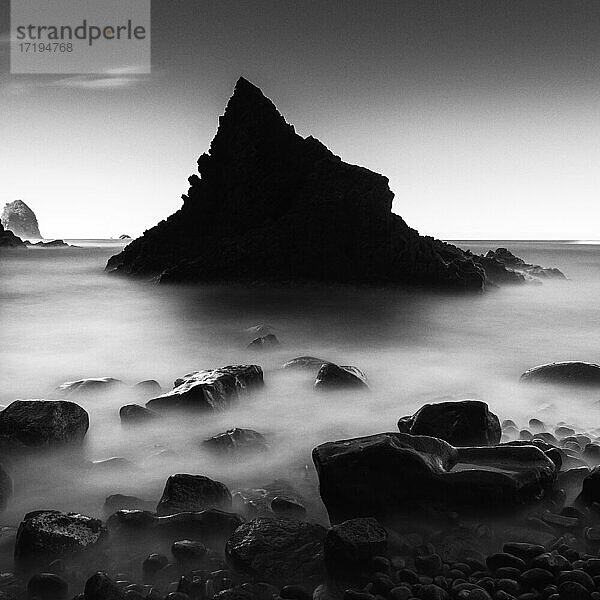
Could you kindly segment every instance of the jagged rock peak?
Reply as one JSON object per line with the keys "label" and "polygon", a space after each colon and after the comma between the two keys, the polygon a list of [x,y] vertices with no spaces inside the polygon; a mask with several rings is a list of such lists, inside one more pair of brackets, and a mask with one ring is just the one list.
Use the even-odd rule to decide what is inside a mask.
{"label": "jagged rock peak", "polygon": [[10,230],[17,236],[28,238],[42,239],[36,215],[32,210],[23,200],[16,200],[6,204],[0,217],[0,220],[6,229]]}
{"label": "jagged rock peak", "polygon": [[391,211],[393,196],[385,176],[344,162],[313,137],[304,138],[297,134],[262,91],[244,78],[240,78],[219,122],[218,130],[207,152],[198,158],[198,174],[189,178],[190,186],[181,209],[131,243],[119,254],[110,259],[107,269],[118,273],[158,278],[162,282],[189,281],[315,281],[345,283],[395,284],[410,283],[478,290],[485,286],[485,271],[474,263],[472,256],[453,246],[419,234]]}

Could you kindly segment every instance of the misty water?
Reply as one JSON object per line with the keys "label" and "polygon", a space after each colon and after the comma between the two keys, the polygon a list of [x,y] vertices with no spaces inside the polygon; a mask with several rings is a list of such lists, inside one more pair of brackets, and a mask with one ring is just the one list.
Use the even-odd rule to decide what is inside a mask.
{"label": "misty water", "polygon": [[[90,427],[81,455],[73,449],[60,456],[28,458],[24,464],[8,466],[15,480],[15,494],[1,522],[15,525],[28,510],[51,508],[101,515],[105,496],[115,493],[132,494],[157,502],[168,474],[179,472],[203,474],[226,483],[232,490],[267,483],[277,477],[288,479],[316,500],[316,481],[309,453],[315,445],[328,440],[395,430],[398,418],[433,400],[475,398],[486,400],[500,418],[511,418],[523,426],[532,415],[553,424],[562,420],[588,431],[600,426],[600,407],[597,396],[518,385],[519,375],[528,368],[544,362],[575,359],[597,362],[600,331],[600,244],[558,242],[464,242],[460,244],[479,253],[503,244],[527,261],[561,269],[570,280],[496,289],[482,295],[433,294],[416,289],[359,289],[351,287],[252,287],[208,285],[168,287],[107,275],[103,270],[106,260],[123,245],[118,242],[76,242],[81,248],[33,249],[3,254],[0,296],[0,404],[5,405],[18,398],[57,398],[54,389],[65,380],[110,376],[129,384],[110,395],[75,398],[90,414]],[[251,362],[264,367],[265,389],[245,398],[225,413],[167,417],[158,424],[121,427],[118,411],[123,404],[145,401],[132,395],[129,386],[144,379],[157,379],[166,392],[175,378],[195,370]],[[308,354],[364,370],[372,391],[319,394],[312,389],[313,374],[279,369],[286,360]],[[200,441],[233,426],[252,428],[266,435],[271,447],[269,453],[219,459],[203,451]],[[268,323],[282,343],[279,349],[268,352],[249,351],[246,347],[251,338],[245,328]],[[90,464],[114,457],[125,458],[133,464]]]}

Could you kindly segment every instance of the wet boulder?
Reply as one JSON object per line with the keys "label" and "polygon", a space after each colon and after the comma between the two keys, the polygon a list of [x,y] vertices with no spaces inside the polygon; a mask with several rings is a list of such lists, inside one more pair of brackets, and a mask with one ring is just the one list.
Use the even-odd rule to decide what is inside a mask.
{"label": "wet boulder", "polygon": [[148,401],[146,407],[153,410],[184,409],[193,409],[215,411],[222,411],[238,400],[240,396],[247,391],[263,386],[263,373],[261,367],[254,365],[235,365],[212,370],[206,370],[194,372],[176,380],[174,389]]}
{"label": "wet boulder", "polygon": [[266,451],[268,448],[265,437],[257,431],[251,429],[237,428],[233,428],[203,441],[202,443],[205,448],[212,451],[224,454],[231,453],[247,452]]}
{"label": "wet boulder", "polygon": [[371,516],[384,521],[400,514],[413,514],[433,507],[449,510],[482,515],[510,512],[541,499],[551,489],[555,479],[556,466],[539,448],[531,446],[510,446],[457,448],[437,438],[400,433],[383,433],[365,437],[326,443],[313,449],[313,458],[319,478],[320,494],[333,524],[353,518]]}
{"label": "wet boulder", "polygon": [[76,558],[84,553],[88,554],[99,547],[106,536],[107,531],[101,520],[77,513],[65,513],[54,510],[40,510],[26,514],[17,531],[14,554],[15,562],[19,567],[48,565],[52,560],[60,558]]}
{"label": "wet boulder", "polygon": [[166,483],[162,497],[158,503],[156,511],[159,516],[171,515],[183,512],[195,512],[210,508],[214,508],[226,511],[231,509],[231,493],[223,483],[199,475],[181,474],[176,474],[169,477]]}
{"label": "wet boulder", "polygon": [[0,443],[10,448],[54,446],[82,442],[89,427],[89,418],[87,412],[77,404],[68,401],[32,400],[17,400],[12,403],[0,413]]}
{"label": "wet boulder", "polygon": [[326,529],[319,525],[293,520],[260,518],[242,524],[227,542],[225,548],[225,554],[228,565],[242,578],[279,585],[298,583],[317,583],[322,579],[324,572],[324,563],[323,558]]}
{"label": "wet boulder", "polygon": [[116,389],[125,385],[122,381],[111,377],[102,377],[100,378],[89,378],[73,381],[64,382],[56,390],[57,394],[64,398],[80,395],[89,395],[102,394],[114,391]]}
{"label": "wet boulder", "polygon": [[83,595],[83,600],[124,600],[126,596],[125,593],[106,573],[98,572],[90,577],[86,582]]}
{"label": "wet boulder", "polygon": [[371,517],[364,517],[345,521],[333,526],[327,533],[324,544],[324,554],[326,567],[331,574],[348,574],[357,573],[365,569],[371,559],[376,556],[385,556],[387,552],[387,532],[377,520]]}
{"label": "wet boulder", "polygon": [[355,389],[368,389],[365,376],[360,369],[352,366],[340,366],[329,362],[322,365],[318,371],[314,385],[315,389],[322,390]]}
{"label": "wet boulder", "polygon": [[520,380],[523,383],[529,383],[580,386],[600,386],[600,365],[587,362],[577,361],[566,361],[540,365],[526,371],[521,375]]}
{"label": "wet boulder", "polygon": [[154,411],[136,404],[129,404],[120,408],[119,412],[119,416],[122,424],[126,424],[128,425],[152,421],[160,417],[160,414]]}
{"label": "wet boulder", "polygon": [[464,400],[462,401],[444,402],[423,405],[414,415],[401,418],[398,423],[398,427],[401,432],[417,435],[436,437],[456,446],[486,446],[495,445],[500,442],[502,432],[498,417],[490,411],[486,403],[478,400]]}

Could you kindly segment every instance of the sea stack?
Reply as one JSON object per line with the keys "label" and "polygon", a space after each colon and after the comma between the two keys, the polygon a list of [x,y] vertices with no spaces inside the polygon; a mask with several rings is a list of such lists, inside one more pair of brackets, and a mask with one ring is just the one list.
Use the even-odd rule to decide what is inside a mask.
{"label": "sea stack", "polygon": [[485,270],[475,263],[472,256],[453,246],[430,237],[421,236],[399,216],[391,212],[393,196],[386,177],[361,167],[345,163],[314,137],[301,138],[257,86],[240,77],[229,101],[209,150],[198,159],[198,174],[189,177],[190,187],[180,210],[145,233],[108,261],[107,269],[118,273],[156,278],[162,282],[212,281],[336,282],[341,283],[398,284],[413,283],[470,290],[483,290],[486,281]]}
{"label": "sea stack", "polygon": [[6,204],[0,217],[0,221],[5,228],[11,231],[18,237],[30,239],[42,239],[37,219],[35,213],[26,203],[21,200],[16,200]]}

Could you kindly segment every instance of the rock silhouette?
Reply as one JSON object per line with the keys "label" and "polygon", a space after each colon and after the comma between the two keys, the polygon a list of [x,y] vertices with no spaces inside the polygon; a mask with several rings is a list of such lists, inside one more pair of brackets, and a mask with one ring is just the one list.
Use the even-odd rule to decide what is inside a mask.
{"label": "rock silhouette", "polygon": [[367,169],[345,163],[314,137],[302,138],[255,85],[240,77],[208,151],[198,159],[199,175],[189,177],[190,187],[181,209],[134,241],[108,262],[107,269],[119,273],[157,278],[162,282],[201,281],[315,281],[384,284],[416,283],[481,291],[485,285],[485,272],[462,250],[433,238],[421,236],[391,211],[393,195],[388,186],[388,179]]}
{"label": "rock silhouette", "polygon": [[22,239],[15,235],[12,231],[5,229],[1,222],[0,224],[0,248],[26,248],[26,244],[24,243]]}
{"label": "rock silhouette", "polygon": [[26,203],[21,200],[16,200],[6,204],[0,217],[0,220],[5,228],[10,230],[17,236],[24,238],[30,238],[41,239],[42,237],[36,216],[32,209]]}

